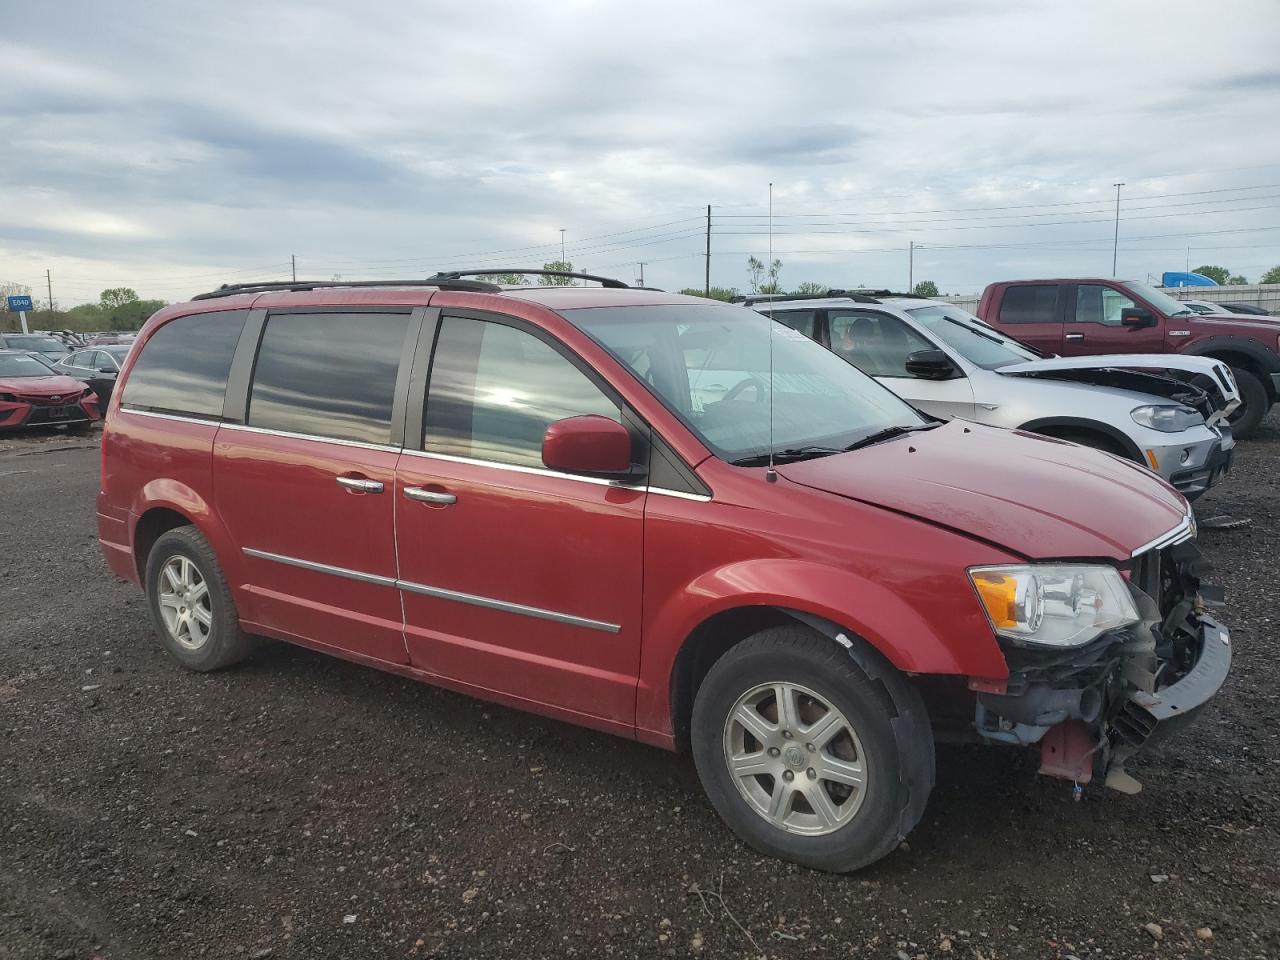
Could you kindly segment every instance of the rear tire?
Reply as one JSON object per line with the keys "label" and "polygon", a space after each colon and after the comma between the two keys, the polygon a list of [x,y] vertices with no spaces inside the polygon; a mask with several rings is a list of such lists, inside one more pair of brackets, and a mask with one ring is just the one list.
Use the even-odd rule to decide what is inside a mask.
{"label": "rear tire", "polygon": [[1232,373],[1236,381],[1242,402],[1229,419],[1234,437],[1238,439],[1245,439],[1253,435],[1272,404],[1262,380],[1255,374],[1250,371],[1233,367]]}
{"label": "rear tire", "polygon": [[254,649],[254,641],[240,629],[238,615],[230,592],[211,546],[193,525],[168,530],[155,541],[148,558],[145,583],[156,633],[165,649],[186,668],[203,672],[221,669],[245,659]]}
{"label": "rear tire", "polygon": [[920,820],[934,781],[934,746],[927,713],[918,692],[882,657],[856,640],[851,650],[799,624],[766,629],[733,647],[714,664],[696,694],[691,727],[693,756],[701,780],[712,805],[738,837],[761,853],[823,871],[847,872],[866,866],[889,854]]}

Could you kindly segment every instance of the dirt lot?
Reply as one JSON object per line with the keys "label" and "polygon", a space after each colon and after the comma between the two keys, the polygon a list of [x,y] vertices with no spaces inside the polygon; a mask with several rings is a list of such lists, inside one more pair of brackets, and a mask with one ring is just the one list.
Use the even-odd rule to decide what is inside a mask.
{"label": "dirt lot", "polygon": [[1280,425],[1273,419],[1263,439],[1244,445],[1234,476],[1203,502],[1198,514],[1254,518],[1251,528],[1201,535],[1227,590],[1237,660],[1230,686],[1189,733],[1131,767],[1147,788],[1134,798],[1092,789],[1076,804],[1068,784],[1037,778],[1032,756],[973,748],[942,748],[931,807],[908,845],[860,876],[830,877],[763,859],[735,842],[703,800],[690,761],[633,743],[491,706],[287,646],[272,645],[242,668],[216,675],[183,673],[153,642],[141,594],[107,576],[92,526],[98,462],[94,443],[50,434],[0,445],[0,958],[729,957],[961,957],[965,958],[1280,957],[1280,706],[1275,562],[1280,552]]}

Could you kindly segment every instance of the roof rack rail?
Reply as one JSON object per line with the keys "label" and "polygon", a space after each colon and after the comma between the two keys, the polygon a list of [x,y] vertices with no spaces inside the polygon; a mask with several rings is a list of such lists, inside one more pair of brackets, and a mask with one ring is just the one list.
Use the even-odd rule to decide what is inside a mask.
{"label": "roof rack rail", "polygon": [[837,289],[833,288],[824,293],[810,294],[758,294],[737,298],[732,302],[740,302],[749,306],[759,303],[765,303],[775,301],[794,301],[846,298],[865,303],[877,303],[876,295],[888,295],[888,291],[870,291]]}
{"label": "roof rack rail", "polygon": [[507,274],[562,277],[587,280],[600,283],[603,287],[617,289],[630,289],[630,285],[617,279],[579,272],[539,269],[518,269],[491,268],[480,270],[453,270],[437,272],[430,280],[454,281],[466,277],[480,277]]}
{"label": "roof rack rail", "polygon": [[250,293],[277,292],[296,292],[330,288],[418,287],[427,286],[445,289],[475,292],[501,292],[502,288],[498,284],[441,277],[424,279],[359,281],[288,281],[232,284],[224,284],[215,290],[193,296],[192,300],[212,299]]}

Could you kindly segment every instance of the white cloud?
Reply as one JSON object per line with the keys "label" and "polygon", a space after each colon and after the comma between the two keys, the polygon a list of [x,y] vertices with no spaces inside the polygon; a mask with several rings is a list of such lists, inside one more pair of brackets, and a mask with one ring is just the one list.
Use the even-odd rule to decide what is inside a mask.
{"label": "white cloud", "polygon": [[[562,226],[575,264],[630,278],[641,259],[649,282],[673,288],[702,281],[700,214],[706,203],[716,204],[712,282],[742,286],[746,252],[763,252],[765,183],[775,181],[775,253],[785,259],[784,280],[904,285],[907,241],[922,243],[915,275],[961,291],[1004,276],[1109,271],[1111,183],[1126,180],[1120,269],[1138,278],[1184,265],[1187,235],[1196,261],[1209,259],[1251,274],[1280,261],[1274,206],[1280,188],[1186,197],[1196,191],[1280,183],[1280,134],[1270,122],[1280,83],[1272,48],[1280,13],[1273,0],[1238,3],[1208,38],[1193,28],[1204,8],[1190,3],[814,2],[472,4],[281,2],[176,5],[130,0],[113,3],[10,0],[0,58],[0,131],[7,145],[0,171],[0,242],[11,279],[33,283],[54,262],[58,299],[91,299],[102,286],[128,284],[145,294],[179,299],[212,285],[205,277],[281,276],[294,252],[305,276],[419,274],[444,265],[539,264],[558,255]],[[956,212],[1044,204],[1010,211]]]}

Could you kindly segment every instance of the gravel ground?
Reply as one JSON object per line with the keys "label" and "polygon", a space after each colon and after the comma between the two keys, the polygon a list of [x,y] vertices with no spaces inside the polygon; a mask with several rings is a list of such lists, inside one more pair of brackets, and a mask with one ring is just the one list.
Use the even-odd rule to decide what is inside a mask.
{"label": "gravel ground", "polygon": [[1280,424],[1273,418],[1262,438],[1242,446],[1235,475],[1203,502],[1198,514],[1253,518],[1248,529],[1204,532],[1201,539],[1230,593],[1226,619],[1237,647],[1229,686],[1189,732],[1129,767],[1147,788],[1135,798],[1093,789],[1073,803],[1069,784],[1036,777],[1034,757],[995,749],[939,748],[938,789],[909,844],[861,875],[831,877],[761,858],[735,841],[703,800],[690,761],[633,743],[489,705],[284,645],[269,645],[247,665],[213,676],[183,672],[153,641],[142,596],[106,574],[92,523],[98,464],[95,443],[54,433],[0,441],[0,848],[0,958],[635,957],[961,957],[965,958],[1280,957],[1280,709],[1274,559],[1280,552]]}

